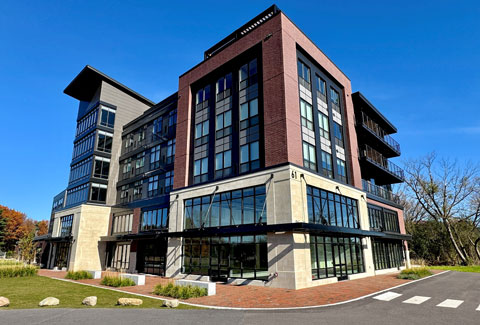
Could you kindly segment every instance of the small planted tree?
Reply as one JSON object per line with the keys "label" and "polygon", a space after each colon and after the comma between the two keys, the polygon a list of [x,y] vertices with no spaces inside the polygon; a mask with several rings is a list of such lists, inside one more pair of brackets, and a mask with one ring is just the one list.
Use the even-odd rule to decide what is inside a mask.
{"label": "small planted tree", "polygon": [[36,246],[34,242],[33,241],[34,237],[34,233],[33,232],[21,238],[18,245],[20,253],[21,258],[25,261],[30,264],[32,263],[35,257],[36,253]]}

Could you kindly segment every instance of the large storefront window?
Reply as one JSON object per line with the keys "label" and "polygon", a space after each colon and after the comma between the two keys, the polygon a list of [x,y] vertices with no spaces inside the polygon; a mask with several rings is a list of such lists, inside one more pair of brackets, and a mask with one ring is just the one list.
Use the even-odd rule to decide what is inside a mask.
{"label": "large storefront window", "polygon": [[234,278],[257,279],[267,280],[268,276],[268,262],[267,239],[266,235],[253,235],[249,236],[235,236],[192,238],[184,238],[183,245],[183,272],[189,274],[208,275],[214,278]]}
{"label": "large storefront window", "polygon": [[266,223],[265,185],[247,188],[228,192],[218,193],[211,195],[185,200],[185,229],[189,229],[248,224],[262,224]]}
{"label": "large storefront window", "polygon": [[370,228],[373,230],[385,231],[390,232],[400,233],[400,230],[397,212],[392,210],[386,209],[376,205],[368,204],[368,211],[370,224]]}
{"label": "large storefront window", "polygon": [[312,279],[318,279],[334,277],[341,279],[347,279],[349,274],[364,273],[363,251],[362,253],[361,239],[358,237],[337,237],[315,236],[310,236],[311,267],[312,269]]}
{"label": "large storefront window", "polygon": [[330,192],[310,186],[307,186],[307,198],[309,222],[340,227],[355,228],[360,228],[358,214],[358,205],[357,200],[338,194]]}
{"label": "large storefront window", "polygon": [[395,241],[373,240],[373,253],[375,269],[378,270],[391,268],[403,266],[403,246],[401,241]]}

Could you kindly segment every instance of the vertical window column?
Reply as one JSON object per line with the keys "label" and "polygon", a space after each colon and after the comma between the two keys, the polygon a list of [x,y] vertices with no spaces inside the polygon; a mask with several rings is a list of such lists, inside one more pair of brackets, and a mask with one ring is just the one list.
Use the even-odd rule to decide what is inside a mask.
{"label": "vertical window column", "polygon": [[239,138],[240,148],[240,173],[246,172],[260,168],[260,145],[259,147],[260,135],[258,98],[258,82],[257,59],[253,59],[248,63],[242,66],[239,71],[239,78],[240,132]]}
{"label": "vertical window column", "polygon": [[232,74],[230,73],[219,79],[216,84],[215,125],[215,179],[226,177],[232,174],[232,163],[231,161],[232,145]]}
{"label": "vertical window column", "polygon": [[194,178],[193,182],[195,184],[204,182],[208,180],[208,157],[209,135],[210,124],[209,119],[210,109],[209,105],[210,97],[210,87],[209,85],[204,88],[199,90],[196,95],[195,116],[195,126],[194,133],[195,131],[194,148],[194,166],[193,170]]}
{"label": "vertical window column", "polygon": [[317,172],[316,153],[315,128],[314,127],[312,92],[311,77],[311,70],[305,63],[299,60],[297,63],[298,67],[299,92],[300,102],[301,123],[303,146],[303,155],[304,167]]}
{"label": "vertical window column", "polygon": [[327,90],[326,81],[317,74],[315,74],[316,98],[318,120],[320,141],[320,153],[321,163],[319,166],[319,172],[324,176],[331,178],[333,178],[332,155],[332,150],[330,132],[330,123],[329,118],[330,114],[328,109],[326,89]]}

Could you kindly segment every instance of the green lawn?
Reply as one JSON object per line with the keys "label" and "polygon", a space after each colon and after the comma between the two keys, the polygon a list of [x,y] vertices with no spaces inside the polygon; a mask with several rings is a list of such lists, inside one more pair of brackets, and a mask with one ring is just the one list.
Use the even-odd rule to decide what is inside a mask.
{"label": "green lawn", "polygon": [[[38,276],[33,277],[11,278],[4,278],[0,279],[0,296],[7,297],[10,301],[9,309],[45,308],[162,308],[163,301],[134,295],[126,294],[109,290],[87,286],[79,284],[51,279],[46,277]],[[122,297],[131,298],[139,298],[143,300],[143,304],[138,307],[126,306],[116,306],[117,299]],[[39,307],[38,303],[45,298],[51,296],[60,299],[60,305],[53,307]],[[94,307],[88,307],[81,304],[82,300],[88,296],[98,296],[97,305]],[[181,304],[178,309],[199,309],[197,308]]]}
{"label": "green lawn", "polygon": [[473,266],[429,266],[428,268],[432,269],[441,270],[448,270],[462,272],[467,272],[480,273],[480,265],[477,265]]}

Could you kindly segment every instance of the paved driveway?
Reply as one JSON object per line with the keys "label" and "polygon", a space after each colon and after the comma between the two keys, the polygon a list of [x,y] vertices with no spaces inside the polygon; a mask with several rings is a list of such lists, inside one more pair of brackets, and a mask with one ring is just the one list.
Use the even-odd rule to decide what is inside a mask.
{"label": "paved driveway", "polygon": [[45,309],[0,311],[0,324],[7,324],[178,324],[305,324],[309,323],[324,324],[480,324],[480,310],[477,310],[480,304],[480,274],[450,272],[387,292],[343,305],[321,308],[290,311],[240,311],[218,310],[152,310],[126,309],[122,310],[100,309]]}

